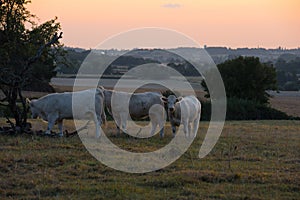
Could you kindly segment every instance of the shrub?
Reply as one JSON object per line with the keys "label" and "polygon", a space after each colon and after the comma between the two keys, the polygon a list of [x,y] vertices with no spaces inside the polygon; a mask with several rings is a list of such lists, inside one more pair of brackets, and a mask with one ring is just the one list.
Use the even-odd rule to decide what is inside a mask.
{"label": "shrub", "polygon": [[[259,103],[254,101],[235,98],[230,98],[228,99],[227,100],[227,107],[226,120],[285,120],[294,119],[293,117],[289,116],[285,113],[283,112],[270,107],[269,105]],[[211,110],[211,103],[209,102],[202,102],[202,114],[201,119],[204,121],[210,120]]]}

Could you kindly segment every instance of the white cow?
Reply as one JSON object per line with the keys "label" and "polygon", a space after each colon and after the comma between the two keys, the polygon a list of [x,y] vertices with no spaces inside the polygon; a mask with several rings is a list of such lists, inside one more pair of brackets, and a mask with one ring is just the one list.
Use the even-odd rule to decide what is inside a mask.
{"label": "white cow", "polygon": [[[171,123],[173,136],[175,136],[176,132],[176,126],[180,126],[180,123],[183,123],[184,127],[184,132],[186,136],[186,137],[190,137],[192,131],[193,135],[193,137],[195,137],[198,130],[201,112],[201,104],[198,99],[194,96],[189,96],[176,98],[176,96],[172,95],[171,95],[167,98],[162,96],[162,100],[168,105],[168,111],[169,119]],[[191,123],[193,123],[193,131],[191,129]]]}
{"label": "white cow", "polygon": [[[28,100],[33,119],[34,118],[41,117],[43,120],[48,121],[48,126],[46,134],[50,134],[53,127],[55,123],[57,123],[60,131],[59,135],[63,137],[63,119],[93,119],[95,123],[96,127],[96,137],[99,138],[101,134],[100,129],[101,124],[105,123],[106,117],[103,108],[104,99],[104,95],[101,89],[90,89],[87,90],[75,92],[55,93],[47,95],[38,99]],[[95,104],[91,103],[94,101],[90,101],[94,98],[95,100]],[[73,109],[77,109],[75,113],[73,113]]]}
{"label": "white cow", "polygon": [[[105,98],[105,105],[116,121],[117,125],[125,132],[127,131],[126,129],[128,117],[128,112],[132,119],[141,119],[149,117],[152,125],[150,133],[151,137],[154,134],[157,126],[158,125],[160,129],[160,136],[163,137],[164,135],[164,111],[163,107],[164,105],[161,99],[161,94],[156,92],[134,93],[120,92],[122,91],[103,90]],[[129,102],[129,108],[125,106],[125,102]],[[155,103],[162,107],[154,107]]]}

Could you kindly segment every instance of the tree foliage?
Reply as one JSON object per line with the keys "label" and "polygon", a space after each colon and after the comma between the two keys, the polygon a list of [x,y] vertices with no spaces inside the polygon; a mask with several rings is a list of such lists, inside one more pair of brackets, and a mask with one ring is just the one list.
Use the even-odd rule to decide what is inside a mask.
{"label": "tree foliage", "polygon": [[[277,76],[278,86],[280,90],[291,90],[296,91],[300,90],[300,82],[299,78],[296,74],[300,74],[300,57],[293,56],[293,53],[292,55],[286,54],[288,55],[282,56],[280,57],[275,64],[275,65],[277,72]],[[286,58],[287,60],[282,59],[282,58]]]}
{"label": "tree foliage", "polygon": [[57,56],[62,54],[62,46],[59,41],[63,33],[57,34],[61,27],[56,18],[48,21],[38,26],[34,21],[36,18],[26,7],[26,5],[31,2],[27,0],[0,0],[0,66],[1,70],[0,75],[0,89],[4,97],[1,101],[5,103],[9,108],[12,113],[15,120],[15,124],[8,119],[14,131],[22,132],[27,126],[27,113],[26,102],[22,95],[22,90],[29,85],[33,83],[38,83],[49,80],[54,74],[55,62]]}
{"label": "tree foliage", "polygon": [[[276,71],[274,67],[266,64],[260,63],[259,58],[251,57],[243,57],[241,56],[235,59],[226,61],[222,63],[217,66],[223,80],[226,92],[227,98],[234,98],[254,101],[262,104],[267,103],[269,96],[266,91],[269,90],[276,90]],[[202,84],[207,92],[207,88],[204,81]]]}

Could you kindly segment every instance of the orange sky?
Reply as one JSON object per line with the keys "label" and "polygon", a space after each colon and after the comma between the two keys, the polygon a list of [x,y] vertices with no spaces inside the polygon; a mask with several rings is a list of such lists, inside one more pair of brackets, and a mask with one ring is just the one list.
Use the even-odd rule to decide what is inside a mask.
{"label": "orange sky", "polygon": [[209,46],[246,47],[261,47],[272,48],[280,46],[290,48],[295,48],[300,47],[300,0],[32,0],[32,4],[28,5],[29,10],[40,18],[40,23],[57,16],[62,25],[64,34],[63,43],[67,46],[90,48],[94,47],[104,40],[113,35],[132,29],[146,27],[159,27],[177,30],[196,40],[202,46],[205,44]]}

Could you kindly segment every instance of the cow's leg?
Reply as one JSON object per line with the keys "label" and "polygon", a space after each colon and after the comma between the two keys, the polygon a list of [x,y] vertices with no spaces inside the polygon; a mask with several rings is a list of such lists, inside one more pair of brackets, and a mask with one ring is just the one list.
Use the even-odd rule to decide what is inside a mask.
{"label": "cow's leg", "polygon": [[63,135],[63,120],[62,119],[57,121],[58,126],[60,133],[59,131],[59,136],[62,137]]}
{"label": "cow's leg", "polygon": [[55,121],[51,121],[53,120],[49,121],[48,120],[48,125],[47,129],[45,133],[46,135],[50,135],[51,133],[51,131],[55,123]]}
{"label": "cow's leg", "polygon": [[172,129],[172,133],[173,137],[175,137],[176,131],[176,126],[175,125],[171,125]]}
{"label": "cow's leg", "polygon": [[164,136],[164,124],[162,119],[159,123],[160,135],[161,138],[165,137]]}
{"label": "cow's leg", "polygon": [[127,128],[126,130],[127,126],[127,114],[129,113],[120,113],[120,115],[121,121],[120,119],[121,124],[122,125],[120,125],[123,132],[127,133]]}
{"label": "cow's leg", "polygon": [[160,136],[161,137],[165,136],[164,135],[164,115],[165,111],[162,105],[153,105],[149,111],[149,116],[152,126],[152,128],[150,133],[151,137],[155,133],[157,125],[159,126]]}
{"label": "cow's leg", "polygon": [[150,136],[153,136],[155,132],[156,128],[158,124],[158,120],[156,115],[154,114],[156,113],[149,113],[149,117],[151,122],[151,125]]}
{"label": "cow's leg", "polygon": [[187,132],[189,138],[191,135],[191,123],[189,121],[187,125],[188,127],[188,134]]}
{"label": "cow's leg", "polygon": [[119,125],[117,123],[116,125],[117,131],[117,135],[120,135],[121,133],[121,129]]}
{"label": "cow's leg", "polygon": [[51,131],[53,127],[54,126],[56,121],[58,117],[58,114],[56,113],[50,113],[47,118],[48,124],[47,130],[46,130],[45,134],[51,134]]}
{"label": "cow's leg", "polygon": [[158,113],[153,114],[149,116],[152,124],[151,135],[152,136],[155,132],[157,125],[159,126],[160,134],[161,139],[163,136],[164,138],[164,120],[162,115],[158,111]]}
{"label": "cow's leg", "polygon": [[151,120],[151,128],[150,135],[153,136],[155,132],[157,125],[158,125],[156,121],[155,120]]}
{"label": "cow's leg", "polygon": [[103,122],[102,120],[102,116],[100,114],[96,113],[96,116],[99,126],[101,126]]}
{"label": "cow's leg", "polygon": [[111,113],[111,117],[112,116],[114,121],[116,125],[116,129],[117,129],[116,135],[120,135],[120,129],[121,123],[120,125],[121,122],[119,113],[113,112],[115,113]]}
{"label": "cow's leg", "polygon": [[99,116],[95,113],[93,113],[94,123],[95,121],[96,134],[96,138],[99,138],[101,135],[100,128],[101,124],[101,120],[100,116]]}
{"label": "cow's leg", "polygon": [[121,133],[121,129],[120,128],[121,124],[121,120],[119,116],[116,116],[114,120],[115,120],[117,131],[117,135],[120,135]]}
{"label": "cow's leg", "polygon": [[184,127],[184,132],[186,137],[188,137],[188,122],[186,119],[183,123]]}
{"label": "cow's leg", "polygon": [[101,119],[102,123],[100,123],[106,126],[107,125],[106,120],[106,115],[104,109],[103,109],[101,113]]}
{"label": "cow's leg", "polygon": [[[163,114],[159,113],[158,114],[158,115],[156,119],[157,119],[157,122],[159,126],[160,132],[160,137],[163,138],[164,136],[164,122],[165,122]],[[163,110],[162,112],[164,112]]]}
{"label": "cow's leg", "polygon": [[193,126],[193,137],[197,137],[196,136],[198,130],[200,118],[200,115],[201,117],[200,112],[195,120],[194,119]]}

